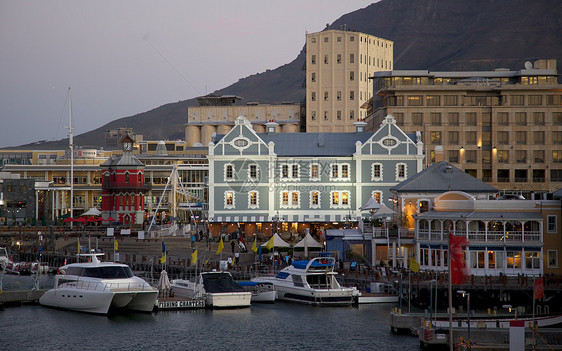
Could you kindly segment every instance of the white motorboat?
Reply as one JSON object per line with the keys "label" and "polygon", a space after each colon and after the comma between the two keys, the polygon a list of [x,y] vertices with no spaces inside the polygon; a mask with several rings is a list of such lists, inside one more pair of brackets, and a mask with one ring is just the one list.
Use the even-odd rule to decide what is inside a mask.
{"label": "white motorboat", "polygon": [[235,282],[232,276],[229,272],[220,271],[213,271],[211,272],[202,272],[196,277],[189,280],[177,279],[171,281],[172,292],[177,296],[197,299],[198,298],[205,298],[206,307],[215,308],[226,308],[249,307],[251,302],[251,293],[246,291],[239,285]]}
{"label": "white motorboat", "polygon": [[55,278],[54,288],[42,295],[39,301],[42,305],[89,313],[106,314],[111,310],[126,310],[146,312],[150,312],[154,309],[156,300],[158,296],[158,290],[150,286],[147,282],[133,274],[128,265],[111,262],[100,262],[97,258],[100,254],[81,254],[90,258],[92,262],[74,263],[60,267]]}
{"label": "white motorboat", "polygon": [[351,305],[356,297],[359,293],[357,289],[340,286],[336,278],[337,274],[334,270],[336,260],[332,257],[317,257],[309,261],[294,261],[292,265],[283,269],[275,276],[269,276],[253,278],[252,281],[257,282],[266,282],[271,283],[275,286],[277,293],[277,299],[320,306],[342,306]]}
{"label": "white motorboat", "polygon": [[238,284],[251,293],[251,303],[258,302],[271,303],[275,302],[277,297],[277,293],[275,287],[272,283],[264,282],[243,281],[239,281]]}

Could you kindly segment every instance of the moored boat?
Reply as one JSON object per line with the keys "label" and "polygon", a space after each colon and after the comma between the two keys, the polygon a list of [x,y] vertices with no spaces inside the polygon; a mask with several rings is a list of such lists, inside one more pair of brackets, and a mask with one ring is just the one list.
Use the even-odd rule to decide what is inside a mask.
{"label": "moored boat", "polygon": [[335,263],[334,257],[317,257],[309,261],[294,261],[292,265],[283,269],[275,276],[269,276],[253,278],[252,281],[259,282],[272,283],[275,287],[277,291],[277,298],[282,300],[320,306],[347,306],[352,304],[359,293],[356,288],[344,287],[340,286],[336,278],[338,273],[334,271]]}
{"label": "moored boat", "polygon": [[213,271],[209,272],[202,272],[197,276],[189,280],[177,279],[171,281],[171,287],[175,296],[186,297],[195,299],[200,298],[204,298],[206,303],[206,307],[213,308],[228,308],[249,307],[251,303],[251,293],[244,290],[241,286],[236,283],[229,272],[219,271]]}
{"label": "moored boat", "polygon": [[277,297],[277,293],[275,287],[272,283],[263,282],[243,281],[239,281],[238,284],[251,293],[251,303],[257,302],[274,303]]}
{"label": "moored boat", "polygon": [[55,278],[54,288],[47,291],[39,300],[40,304],[46,306],[99,314],[106,314],[111,310],[127,310],[145,312],[151,312],[154,308],[158,294],[158,290],[150,286],[147,282],[133,274],[128,265],[111,262],[100,262],[97,258],[100,254],[84,254],[78,256],[89,256],[92,262],[74,263],[60,267]]}

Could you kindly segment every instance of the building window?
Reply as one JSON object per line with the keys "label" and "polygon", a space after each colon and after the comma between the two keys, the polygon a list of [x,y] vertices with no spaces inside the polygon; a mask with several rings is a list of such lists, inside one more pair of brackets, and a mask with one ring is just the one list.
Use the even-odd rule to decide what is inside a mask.
{"label": "building window", "polygon": [[408,96],[407,99],[407,105],[410,106],[423,106],[423,101],[422,96],[416,95],[412,96]]}
{"label": "building window", "polygon": [[553,150],[552,153],[552,159],[553,163],[562,163],[562,150]]}
{"label": "building window", "polygon": [[525,169],[516,169],[514,173],[515,178],[515,182],[527,182],[527,175],[528,177],[527,170]]}
{"label": "building window", "polygon": [[354,71],[350,71],[349,74],[350,72],[349,77],[350,81],[354,81]]}
{"label": "building window", "polygon": [[558,233],[557,226],[557,216],[555,215],[548,215],[547,218],[547,233]]}
{"label": "building window", "polygon": [[525,126],[527,125],[526,114],[525,112],[516,112],[515,115],[515,119],[516,125],[521,126]]}
{"label": "building window", "polygon": [[458,97],[455,95],[445,95],[444,98],[444,105],[447,106],[457,106],[458,104]]}
{"label": "building window", "polygon": [[449,131],[448,134],[448,140],[450,145],[458,145],[459,143],[459,132],[457,131]]}
{"label": "building window", "polygon": [[525,260],[526,268],[529,269],[540,269],[540,257],[539,252],[526,252],[525,255]]}
{"label": "building window", "polygon": [[544,145],[545,141],[545,136],[544,131],[537,131],[533,132],[533,141],[535,145]]}
{"label": "building window", "polygon": [[341,110],[337,110],[336,114],[337,118],[337,120],[341,120]]}
{"label": "building window", "polygon": [[281,166],[281,178],[285,179],[289,177],[289,166],[285,164]]}
{"label": "building window", "polygon": [[257,179],[258,177],[258,166],[256,164],[253,164],[249,165],[249,177],[252,179]]}
{"label": "building window", "polygon": [[350,91],[350,100],[354,100],[354,91]]}
{"label": "building window", "polygon": [[281,193],[281,207],[286,208],[296,208],[300,207],[300,192],[298,191],[285,191]]}
{"label": "building window", "polygon": [[320,206],[320,193],[317,191],[311,191],[310,194],[310,207],[313,208],[319,208]]}
{"label": "building window", "polygon": [[527,162],[526,157],[527,153],[526,150],[516,150],[515,153],[516,163],[525,163]]}
{"label": "building window", "polygon": [[225,180],[230,181],[234,180],[234,165],[230,164],[226,164],[225,167],[225,172],[224,176]]}
{"label": "building window", "polygon": [[396,122],[397,125],[400,126],[404,126],[404,114],[402,113],[396,113],[392,114],[394,115]]}
{"label": "building window", "polygon": [[380,163],[374,163],[373,165],[372,163],[371,174],[371,180],[376,181],[382,181],[383,177],[382,178],[382,173],[383,165]]}
{"label": "building window", "polygon": [[498,115],[498,125],[504,126],[508,126],[509,124],[509,114],[506,112],[499,112]]}
{"label": "building window", "polygon": [[311,164],[310,169],[310,176],[311,180],[319,180],[320,178],[320,165],[318,164]]}
{"label": "building window", "polygon": [[550,173],[550,177],[552,182],[562,182],[562,170],[557,170],[551,169]]}
{"label": "building window", "polygon": [[527,144],[526,135],[527,135],[525,131],[516,131],[515,134],[516,140],[516,144],[522,145],[526,145]]}
{"label": "building window", "polygon": [[328,120],[328,111],[324,111],[324,118],[323,116],[324,120]]}
{"label": "building window", "polygon": [[459,161],[459,151],[457,150],[449,150],[448,153],[448,161],[451,163],[458,163]]}
{"label": "building window", "polygon": [[328,101],[328,96],[329,96],[327,91],[325,91],[324,94],[324,101]]}
{"label": "building window", "polygon": [[440,106],[440,96],[438,95],[427,95],[426,98],[426,106]]}
{"label": "building window", "polygon": [[326,44],[329,40],[329,38],[328,37],[324,37],[324,41]]}
{"label": "building window", "polygon": [[350,178],[349,169],[350,165],[348,163],[340,164],[334,163],[330,165],[331,171],[330,176],[330,180],[349,180]]}
{"label": "building window", "polygon": [[355,36],[354,38],[354,36],[351,36],[349,37],[350,41],[354,41]]}
{"label": "building window", "polygon": [[354,110],[350,110],[350,114],[349,117],[350,115],[350,120],[354,120]]}
{"label": "building window", "polygon": [[562,104],[562,95],[547,95],[546,98],[546,105],[553,106],[561,106]]}
{"label": "building window", "polygon": [[499,131],[497,134],[498,144],[503,145],[509,145],[509,132],[505,131]]}
{"label": "building window", "polygon": [[497,181],[500,182],[506,183],[510,181],[510,170],[508,169],[498,169],[497,172]]}
{"label": "building window", "polygon": [[284,206],[288,206],[289,204],[289,194],[288,192],[284,192],[282,193],[282,197],[281,199],[282,203],[280,203]]}
{"label": "building window", "polygon": [[311,92],[311,101],[316,101],[316,92]]}
{"label": "building window", "polygon": [[552,134],[552,143],[555,144],[562,144],[562,131],[553,131]]}
{"label": "building window", "polygon": [[233,209],[235,206],[235,201],[234,192],[230,191],[226,191],[228,192],[225,192],[224,205],[226,209]]}
{"label": "building window", "polygon": [[350,63],[354,63],[354,54],[350,54],[350,60],[349,58],[350,62]]}
{"label": "building window", "polygon": [[316,111],[311,111],[311,120],[316,120]]}
{"label": "building window", "polygon": [[423,124],[423,113],[415,112],[417,113],[412,113],[412,124],[418,126],[422,126]]}
{"label": "building window", "polygon": [[477,114],[474,112],[467,112],[466,115],[466,125],[469,126],[477,126]]}
{"label": "building window", "polygon": [[431,143],[434,145],[441,145],[441,132],[437,131],[432,131],[430,134],[431,139]]}
{"label": "building window", "polygon": [[535,163],[544,163],[545,157],[545,151],[543,150],[534,150],[533,153],[533,158]]}
{"label": "building window", "polygon": [[530,106],[541,106],[542,104],[542,95],[529,95],[528,100],[529,107]]}
{"label": "building window", "polygon": [[558,126],[562,126],[562,112],[553,112],[552,115],[552,120],[553,125]]}
{"label": "building window", "polygon": [[338,36],[337,38],[337,42],[341,42],[341,38],[342,40],[341,36]]}
{"label": "building window", "polygon": [[129,174],[127,171],[125,174],[125,183],[129,183]]}
{"label": "building window", "polygon": [[558,250],[548,250],[547,253],[548,258],[547,256],[548,261],[547,262],[548,268],[558,268]]}
{"label": "building window", "polygon": [[292,178],[296,179],[299,178],[299,166],[297,164],[293,164],[295,165],[292,165]]}
{"label": "building window", "polygon": [[442,122],[441,121],[441,113],[436,113],[432,112],[434,113],[430,113],[430,117],[431,123],[433,126],[441,126]]}
{"label": "building window", "polygon": [[312,82],[316,82],[316,73],[314,72],[312,73],[311,74],[311,80]]}
{"label": "building window", "polygon": [[328,55],[324,55],[324,63],[327,64],[328,64]]}
{"label": "building window", "polygon": [[400,163],[396,164],[396,181],[401,181],[406,179],[407,177],[407,165],[404,163]]}
{"label": "building window", "polygon": [[311,64],[314,64],[312,65],[316,64],[316,55],[311,55]]}
{"label": "building window", "polygon": [[498,150],[497,153],[498,163],[508,163],[508,151],[506,150]]}
{"label": "building window", "polygon": [[375,200],[377,203],[381,204],[382,196],[382,192],[380,191],[373,191],[371,195]]}
{"label": "building window", "polygon": [[544,112],[533,112],[533,121],[534,125],[540,126],[544,126],[545,124],[545,116]]}
{"label": "building window", "polygon": [[337,91],[337,101],[341,101],[341,91]]}
{"label": "building window", "polygon": [[477,143],[477,132],[473,131],[467,131],[465,135],[465,143],[468,145],[476,145]]}
{"label": "building window", "polygon": [[452,113],[448,113],[448,120],[449,125],[454,126],[459,126],[459,113],[453,112]]}
{"label": "building window", "polygon": [[258,208],[259,207],[258,192],[254,191],[252,191],[248,193],[248,207],[252,209]]}
{"label": "building window", "polygon": [[524,95],[512,95],[511,98],[510,105],[515,106],[523,106],[524,104]]}
{"label": "building window", "polygon": [[333,208],[350,208],[350,195],[349,191],[331,191],[330,193],[331,203],[330,207]]}
{"label": "building window", "polygon": [[545,170],[543,169],[534,169],[533,172],[533,182],[536,183],[544,183],[545,181]]}
{"label": "building window", "polygon": [[476,163],[477,157],[477,151],[475,150],[466,150],[465,153],[465,162],[468,163]]}

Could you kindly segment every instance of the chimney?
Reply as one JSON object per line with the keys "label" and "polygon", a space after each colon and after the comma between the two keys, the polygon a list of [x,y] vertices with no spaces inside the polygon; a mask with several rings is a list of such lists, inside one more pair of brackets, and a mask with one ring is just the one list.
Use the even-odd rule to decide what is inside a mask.
{"label": "chimney", "polygon": [[277,123],[273,120],[269,120],[266,124],[266,133],[269,134],[276,133],[276,129],[279,124]]}
{"label": "chimney", "polygon": [[362,120],[359,120],[353,124],[355,126],[357,134],[358,133],[366,132],[365,131],[365,126],[368,124]]}

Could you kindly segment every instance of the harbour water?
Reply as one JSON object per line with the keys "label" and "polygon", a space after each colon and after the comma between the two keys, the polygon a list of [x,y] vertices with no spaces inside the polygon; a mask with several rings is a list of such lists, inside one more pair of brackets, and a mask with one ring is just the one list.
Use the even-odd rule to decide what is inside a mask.
{"label": "harbour water", "polygon": [[0,349],[5,350],[205,350],[324,350],[410,350],[418,348],[418,340],[411,336],[395,335],[390,332],[389,313],[392,305],[384,304],[353,307],[314,307],[278,302],[274,304],[255,304],[245,309],[217,310],[168,311],[149,314],[131,313],[106,316],[101,316],[48,308],[38,305],[26,305],[18,307],[6,307],[0,311]]}

